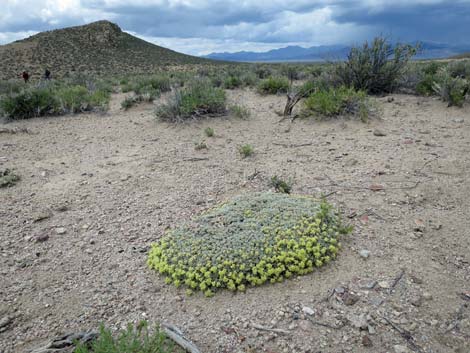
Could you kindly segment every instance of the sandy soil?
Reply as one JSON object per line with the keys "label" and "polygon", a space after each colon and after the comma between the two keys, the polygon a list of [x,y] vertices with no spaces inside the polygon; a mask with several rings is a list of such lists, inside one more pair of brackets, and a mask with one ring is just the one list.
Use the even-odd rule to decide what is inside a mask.
{"label": "sandy soil", "polygon": [[[145,318],[152,322],[166,321],[177,325],[205,352],[469,352],[470,332],[470,255],[470,182],[470,107],[449,108],[437,99],[397,95],[377,99],[384,112],[368,124],[344,119],[333,121],[300,120],[281,122],[275,111],[282,110],[286,98],[273,96],[261,97],[250,91],[229,91],[230,101],[249,107],[253,115],[248,121],[234,118],[207,120],[180,126],[156,122],[151,105],[143,105],[124,112],[118,109],[123,96],[115,96],[108,114],[89,114],[14,122],[4,126],[26,128],[30,133],[0,134],[0,169],[13,168],[23,177],[15,187],[0,189],[0,319],[5,323],[0,329],[0,352],[23,352],[61,334],[96,328],[101,321],[114,328]],[[343,241],[344,248],[337,261],[312,274],[279,284],[248,289],[243,295],[221,291],[209,299],[198,294],[187,298],[183,289],[175,289],[146,267],[146,253],[150,244],[168,228],[233,195],[269,189],[269,180],[274,174],[294,179],[294,193],[318,196],[325,193],[355,227],[354,234]],[[254,145],[255,156],[243,159],[236,148],[246,143]],[[205,138],[203,130],[209,126],[215,129],[215,138]],[[205,140],[209,149],[196,151],[194,144]],[[258,330],[255,326],[283,330],[279,332]],[[381,130],[387,136],[376,136],[375,129]]]}

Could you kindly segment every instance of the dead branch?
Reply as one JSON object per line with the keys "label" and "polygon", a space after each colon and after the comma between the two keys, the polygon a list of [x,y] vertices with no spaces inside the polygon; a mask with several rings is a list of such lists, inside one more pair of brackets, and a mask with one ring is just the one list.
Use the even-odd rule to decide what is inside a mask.
{"label": "dead branch", "polygon": [[289,334],[289,331],[284,330],[280,329],[270,328],[262,326],[258,324],[252,323],[251,326],[255,329],[263,331],[271,332],[281,334]]}
{"label": "dead branch", "polygon": [[85,345],[90,343],[98,338],[98,333],[94,331],[87,332],[83,332],[69,334],[56,338],[49,342],[44,346],[31,351],[31,353],[59,353],[72,351],[76,344],[78,342]]}
{"label": "dead branch", "polygon": [[406,340],[410,348],[414,351],[420,353],[425,353],[425,351],[417,344],[415,339],[411,334],[410,332],[393,323],[392,321],[385,316],[383,316],[383,319],[396,331]]}
{"label": "dead branch", "polygon": [[209,160],[209,158],[203,157],[199,158],[201,157],[189,157],[191,158],[187,158],[183,159],[183,161],[187,161],[191,162],[200,161]]}
{"label": "dead branch", "polygon": [[189,341],[177,327],[173,325],[165,323],[161,324],[162,329],[167,336],[180,346],[187,351],[191,353],[201,353],[199,349],[190,341]]}
{"label": "dead branch", "polygon": [[300,147],[311,146],[314,144],[312,143],[293,144],[289,144],[279,143],[273,142],[273,145],[281,146],[287,148],[295,148]]}
{"label": "dead branch", "polygon": [[336,329],[341,329],[341,328],[345,326],[343,325],[345,324],[336,326],[321,322],[313,320],[312,318],[307,316],[307,319],[314,325],[320,326],[328,328],[338,330]]}
{"label": "dead branch", "polygon": [[401,269],[400,273],[396,276],[391,285],[389,289],[389,293],[391,293],[399,282],[403,277],[405,273],[405,269]]}

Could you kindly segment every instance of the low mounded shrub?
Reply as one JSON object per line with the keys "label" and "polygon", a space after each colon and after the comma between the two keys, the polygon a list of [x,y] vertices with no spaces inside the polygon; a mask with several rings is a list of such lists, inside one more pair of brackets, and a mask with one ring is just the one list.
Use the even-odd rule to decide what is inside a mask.
{"label": "low mounded shrub", "polygon": [[6,170],[0,171],[0,188],[13,186],[14,185],[20,180],[20,177],[8,169],[4,169]]}
{"label": "low mounded shrub", "polygon": [[188,223],[170,231],[151,247],[147,264],[153,269],[166,276],[166,282],[179,286],[184,285],[189,289],[187,294],[193,290],[203,291],[206,296],[212,296],[216,290],[223,288],[242,291],[248,286],[255,286],[268,282],[275,283],[296,275],[304,275],[336,258],[337,253],[340,247],[339,238],[341,234],[349,233],[352,229],[343,226],[338,215],[326,201],[318,201],[309,197],[270,193],[256,193],[238,197],[204,213]]}
{"label": "low mounded shrub", "polygon": [[270,181],[270,185],[278,192],[283,193],[290,194],[290,193],[292,189],[292,184],[293,184],[291,180],[284,180],[279,177],[275,175],[275,176],[272,177]]}
{"label": "low mounded shrub", "polygon": [[367,121],[370,114],[370,104],[367,95],[364,91],[357,91],[353,88],[349,88],[342,86],[338,88],[321,89],[314,92],[305,100],[303,114],[308,115],[312,114],[324,117],[334,117],[342,115],[360,116],[361,121]]}
{"label": "low mounded shrub", "polygon": [[223,89],[213,87],[211,84],[205,81],[196,81],[180,90],[176,90],[175,94],[169,102],[158,107],[155,113],[160,120],[171,122],[180,122],[190,119],[194,119],[206,116],[219,116],[226,113],[226,95]]}
{"label": "low mounded shrub", "polygon": [[288,91],[289,87],[289,81],[287,78],[283,77],[271,77],[269,78],[261,81],[258,86],[258,92],[262,94],[272,94],[285,93]]}
{"label": "low mounded shrub", "polygon": [[234,105],[230,106],[229,110],[232,115],[240,119],[246,120],[247,119],[251,116],[251,112],[250,111],[247,107],[240,105]]}
{"label": "low mounded shrub", "polygon": [[246,144],[239,147],[239,152],[242,156],[242,157],[246,158],[253,155],[254,154],[254,150],[253,146],[249,144]]}

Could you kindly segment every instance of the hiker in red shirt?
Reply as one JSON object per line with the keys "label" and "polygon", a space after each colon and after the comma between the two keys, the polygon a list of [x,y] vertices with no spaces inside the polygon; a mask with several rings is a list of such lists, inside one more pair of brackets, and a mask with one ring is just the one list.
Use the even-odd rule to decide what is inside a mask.
{"label": "hiker in red shirt", "polygon": [[22,79],[23,78],[25,83],[27,83],[29,79],[29,75],[27,71],[23,71],[22,75]]}

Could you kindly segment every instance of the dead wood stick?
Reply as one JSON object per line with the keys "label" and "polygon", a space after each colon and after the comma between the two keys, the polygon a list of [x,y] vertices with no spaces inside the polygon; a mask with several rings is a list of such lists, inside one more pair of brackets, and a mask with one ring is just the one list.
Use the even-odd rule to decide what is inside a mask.
{"label": "dead wood stick", "polygon": [[284,330],[280,329],[271,328],[265,327],[261,325],[254,323],[252,323],[251,326],[256,329],[258,330],[270,332],[281,334],[289,334],[289,331]]}
{"label": "dead wood stick", "polygon": [[185,161],[190,161],[188,162],[200,161],[209,160],[209,158],[203,157],[193,157],[189,158],[186,158],[182,160]]}
{"label": "dead wood stick", "polygon": [[44,346],[31,351],[31,353],[53,353],[68,352],[71,347],[75,346],[75,343],[78,342],[82,344],[87,344],[97,339],[98,337],[98,333],[93,331],[88,332],[82,332],[73,334],[69,334],[56,338],[49,342]]}
{"label": "dead wood stick", "polygon": [[405,273],[405,269],[402,268],[400,272],[394,279],[390,287],[389,292],[390,293],[392,292],[399,282],[403,277]]}
{"label": "dead wood stick", "polygon": [[182,332],[176,326],[169,324],[165,323],[161,323],[161,325],[162,329],[167,336],[180,346],[187,351],[191,353],[201,353],[199,349],[190,341],[186,338],[184,336]]}
{"label": "dead wood stick", "polygon": [[278,143],[274,142],[273,145],[281,146],[284,147],[289,148],[293,148],[309,146],[313,145],[313,143],[309,143],[295,144],[290,144]]}
{"label": "dead wood stick", "polygon": [[383,316],[383,319],[396,331],[405,339],[412,350],[419,353],[425,353],[425,351],[416,343],[415,339],[411,334],[410,332],[393,323],[392,321],[385,316]]}

